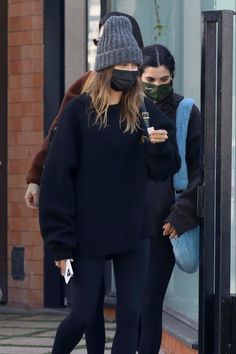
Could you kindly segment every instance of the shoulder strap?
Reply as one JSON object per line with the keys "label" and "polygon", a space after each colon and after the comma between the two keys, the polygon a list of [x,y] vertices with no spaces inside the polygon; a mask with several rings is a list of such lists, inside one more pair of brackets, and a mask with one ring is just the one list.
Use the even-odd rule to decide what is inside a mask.
{"label": "shoulder strap", "polygon": [[186,144],[188,129],[188,125],[191,112],[193,106],[195,102],[192,98],[184,98],[179,104],[176,114],[176,138],[181,159],[181,167],[179,171],[174,175],[173,182],[174,188],[177,190],[185,190],[188,185],[188,173],[186,161]]}
{"label": "shoulder strap", "polygon": [[145,103],[144,98],[142,98],[141,107],[141,111],[142,117],[146,128],[147,130],[150,126],[149,119],[150,121],[150,116],[148,111],[147,111]]}

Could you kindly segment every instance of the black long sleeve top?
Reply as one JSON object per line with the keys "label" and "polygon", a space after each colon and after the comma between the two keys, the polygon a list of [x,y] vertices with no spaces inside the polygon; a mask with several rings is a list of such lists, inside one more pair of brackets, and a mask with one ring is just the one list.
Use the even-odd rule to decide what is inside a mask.
{"label": "black long sleeve top", "polygon": [[73,257],[86,258],[95,257],[101,255],[110,255],[128,250],[137,246],[141,239],[150,236],[152,232],[148,217],[146,202],[146,189],[148,178],[152,177],[155,181],[166,179],[179,169],[180,163],[175,137],[175,126],[149,99],[145,100],[147,108],[150,114],[150,125],[158,129],[167,129],[169,138],[165,143],[152,144],[140,138],[147,133],[141,120],[141,129],[132,133],[123,133],[124,127],[120,126],[120,104],[110,106],[108,111],[106,128],[100,128],[98,124],[94,124],[95,118],[95,113],[90,111],[91,99],[86,93],[68,103],[63,113],[56,133],[50,147],[42,178],[39,203],[39,217],[42,235],[46,243],[51,249],[55,260],[65,259]]}
{"label": "black long sleeve top", "polygon": [[[152,224],[155,229],[155,236],[162,235],[162,227],[164,222],[170,222],[175,228],[179,236],[188,230],[199,224],[199,219],[197,215],[197,186],[199,182],[200,170],[200,113],[197,107],[193,105],[189,120],[186,145],[186,160],[189,182],[187,190],[183,191],[180,195],[177,201],[175,201],[175,192],[173,188],[173,183],[172,176],[165,181],[160,183],[156,183],[150,180],[148,184],[148,190],[149,212],[151,216]],[[174,93],[159,103],[158,107],[176,124],[176,113],[179,103],[184,97]]]}

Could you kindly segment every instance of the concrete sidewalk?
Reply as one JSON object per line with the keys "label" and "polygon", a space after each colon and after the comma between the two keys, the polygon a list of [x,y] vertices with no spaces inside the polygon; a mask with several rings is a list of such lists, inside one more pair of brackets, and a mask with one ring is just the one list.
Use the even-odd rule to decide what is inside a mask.
{"label": "concrete sidewalk", "polygon": [[[0,354],[50,354],[56,330],[59,324],[66,314],[66,310],[50,310],[44,309],[39,311],[33,310],[27,310],[13,309],[2,306],[0,306]],[[106,347],[105,354],[110,353],[111,345],[115,329],[115,322],[106,322]],[[84,337],[77,347],[72,353],[75,354],[87,354]]]}
{"label": "concrete sidewalk", "polygon": [[[35,310],[15,309],[4,306],[0,306],[0,354],[50,354],[55,335],[56,329],[61,321],[67,314],[67,310],[53,310],[49,309]],[[110,353],[113,338],[116,326],[115,322],[106,321],[106,342],[104,354]],[[72,353],[75,354],[87,354],[87,352],[84,337]],[[162,351],[158,354],[165,354]]]}

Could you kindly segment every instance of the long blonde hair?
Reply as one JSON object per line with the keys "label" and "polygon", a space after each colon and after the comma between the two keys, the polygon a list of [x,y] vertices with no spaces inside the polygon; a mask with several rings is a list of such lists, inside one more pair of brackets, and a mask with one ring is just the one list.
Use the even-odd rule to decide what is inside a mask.
{"label": "long blonde hair", "polygon": [[[87,91],[91,97],[92,100],[91,107],[96,113],[96,118],[95,123],[99,123],[101,128],[107,126],[107,114],[108,108],[110,104],[110,84],[112,73],[113,68],[109,68],[96,72],[93,76]],[[126,123],[126,126],[124,132],[133,132],[139,128],[141,100],[140,87],[140,83],[138,79],[136,83],[132,88],[126,92],[123,92],[120,103],[121,103],[120,126]]]}

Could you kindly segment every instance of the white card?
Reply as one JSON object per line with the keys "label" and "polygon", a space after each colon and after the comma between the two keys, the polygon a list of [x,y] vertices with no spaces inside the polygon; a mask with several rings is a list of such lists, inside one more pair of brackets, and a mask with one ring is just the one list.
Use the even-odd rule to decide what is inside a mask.
{"label": "white card", "polygon": [[153,127],[148,127],[147,130],[149,135],[154,131],[154,127],[152,126]]}
{"label": "white card", "polygon": [[65,273],[63,275],[66,283],[67,285],[70,279],[73,275],[73,271],[71,263],[71,261],[72,260],[68,259],[67,258],[66,263]]}

